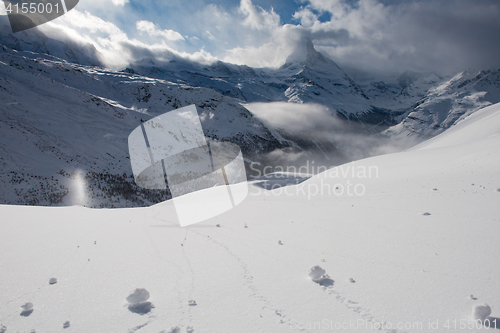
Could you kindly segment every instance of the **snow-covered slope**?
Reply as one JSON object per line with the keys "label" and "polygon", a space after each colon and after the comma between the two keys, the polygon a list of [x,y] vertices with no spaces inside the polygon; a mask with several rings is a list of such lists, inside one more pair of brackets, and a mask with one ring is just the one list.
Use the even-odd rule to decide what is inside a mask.
{"label": "snow-covered slope", "polygon": [[[178,228],[173,203],[166,202],[147,208],[96,210],[78,207],[55,208],[0,206],[2,237],[0,244],[0,326],[4,332],[56,332],[68,330],[87,332],[325,332],[342,331],[367,332],[460,332],[485,332],[484,326],[470,321],[473,305],[488,303],[492,310],[490,320],[500,321],[500,311],[497,257],[500,249],[496,236],[500,230],[498,201],[500,194],[500,108],[499,103],[479,111],[450,130],[414,150],[356,161],[319,174],[297,185],[283,186],[271,191],[252,185],[249,197],[234,209],[200,224],[187,228]],[[318,264],[329,275],[314,281],[308,275],[308,270]],[[316,267],[311,273],[323,272]]]}
{"label": "snow-covered slope", "polygon": [[410,149],[410,151],[454,146],[469,145],[477,145],[477,142],[482,140],[486,141],[495,139],[500,133],[500,123],[498,120],[499,115],[498,114],[499,106],[497,104],[486,108],[480,112],[476,112],[472,114],[464,116],[462,120],[453,125],[444,133],[438,136],[428,140]]}

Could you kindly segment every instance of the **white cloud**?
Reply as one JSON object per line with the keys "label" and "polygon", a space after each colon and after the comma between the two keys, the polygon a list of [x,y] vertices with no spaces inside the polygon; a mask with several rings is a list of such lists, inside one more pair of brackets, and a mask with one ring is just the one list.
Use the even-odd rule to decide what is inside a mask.
{"label": "white cloud", "polygon": [[262,120],[269,124],[274,128],[283,129],[293,132],[303,132],[310,136],[312,135],[323,136],[325,131],[330,134],[340,129],[345,126],[344,122],[333,115],[333,112],[326,107],[318,104],[299,104],[283,102],[275,102],[271,103],[253,103],[245,105],[252,113]]}
{"label": "white cloud", "polygon": [[[296,14],[302,25],[308,27],[311,39],[320,45],[319,49],[330,56],[342,66],[365,70],[370,72],[395,73],[410,69],[418,71],[435,71],[448,74],[474,67],[481,69],[499,66],[500,45],[494,42],[494,36],[500,34],[500,4],[493,1],[474,2],[458,0],[452,4],[444,0],[412,2],[396,1],[386,5],[376,0],[360,0],[354,7],[341,0],[310,0],[308,5]],[[320,22],[312,15],[313,11],[331,13],[332,19],[326,22]]]}
{"label": "white cloud", "polygon": [[[397,74],[409,69],[417,71],[433,71],[443,74],[452,74],[468,68],[484,69],[500,67],[500,44],[495,42],[500,32],[500,4],[494,1],[473,2],[458,0],[452,5],[444,0],[412,2],[394,1],[386,5],[377,0],[360,0],[353,5],[343,0],[309,0],[293,16],[299,23],[295,25],[281,25],[278,20],[267,19],[267,25],[264,18],[274,16],[272,11],[268,12],[251,4],[250,0],[241,0],[239,11],[245,15],[244,25],[249,26],[245,40],[259,40],[260,43],[238,45],[227,50],[223,58],[227,61],[254,66],[281,66],[301,35],[312,39],[317,49],[329,56],[344,68],[362,70],[377,75]],[[328,20],[321,22],[317,16],[327,13],[332,17]]]}
{"label": "white cloud", "polygon": [[113,4],[118,6],[122,6],[130,1],[128,0],[111,0]]}
{"label": "white cloud", "polygon": [[[51,22],[52,24],[56,23],[59,25],[68,25],[74,28],[82,29],[83,30],[87,30],[91,33],[99,33],[100,36],[107,35],[114,39],[125,39],[126,35],[123,31],[114,24],[110,22],[105,21],[102,19],[87,12],[81,12],[75,9],[73,9],[65,15],[59,18],[57,21]],[[43,25],[40,27],[44,27]]]}
{"label": "white cloud", "polygon": [[243,25],[248,26],[253,29],[261,30],[266,29],[274,28],[278,26],[280,22],[280,18],[278,14],[276,14],[272,8],[269,12],[265,10],[258,6],[253,5],[252,0],[241,0],[239,10],[244,15],[246,16],[243,22]]}
{"label": "white cloud", "polygon": [[[56,20],[40,26],[40,29],[49,36],[62,40],[70,39],[82,43],[88,43],[93,44],[96,48],[104,57],[104,61],[106,65],[112,68],[122,68],[130,63],[147,57],[162,60],[170,60],[174,58],[183,58],[202,63],[209,64],[217,60],[217,59],[203,49],[191,53],[178,51],[167,45],[163,39],[154,43],[146,43],[135,38],[131,38],[122,30],[113,23],[105,21],[98,17],[93,15],[88,12],[82,12],[74,9],[67,14]],[[153,23],[152,27],[148,22],[144,22],[138,25],[146,32],[150,32],[154,35],[158,33],[162,38],[165,31],[158,29]]]}
{"label": "white cloud", "polygon": [[292,53],[297,44],[305,33],[301,26],[290,25],[288,24],[274,29],[269,29],[266,35],[261,38],[261,44],[253,45],[242,47],[235,47],[228,50],[222,60],[232,63],[239,64],[243,64],[255,67],[278,67],[284,64],[289,54]]}
{"label": "white cloud", "polygon": [[206,35],[208,39],[213,40],[215,40],[215,38],[210,31],[206,30],[205,32],[205,36]]}
{"label": "white cloud", "polygon": [[294,13],[293,17],[297,20],[299,20],[302,26],[309,28],[313,26],[318,23],[318,19],[317,15],[312,12],[309,8],[303,8],[295,13]]}
{"label": "white cloud", "polygon": [[[258,6],[256,6],[249,0],[241,0],[236,12],[230,13],[224,12],[222,8],[217,8],[219,15],[223,20],[218,25],[221,29],[211,31],[214,37],[218,40],[224,41],[224,45],[218,44],[224,51],[218,54],[224,61],[241,65],[243,64],[254,67],[279,67],[285,62],[286,58],[293,50],[297,42],[303,34],[303,27],[289,24],[282,25],[280,17],[272,8],[268,11]],[[209,10],[214,11],[213,6]]]}
{"label": "white cloud", "polygon": [[258,47],[248,46],[250,47],[236,47],[228,50],[223,60],[227,62],[242,65],[247,65],[258,68],[269,67],[276,67],[283,63],[283,54],[287,52],[281,52],[281,46],[277,46],[273,43],[267,43]]}
{"label": "white cloud", "polygon": [[82,5],[87,7],[92,6],[98,6],[102,8],[104,7],[108,7],[109,11],[113,9],[109,7],[110,5],[111,4],[118,7],[122,7],[126,4],[129,3],[129,0],[84,0],[86,1],[81,1],[78,5],[81,9]]}
{"label": "white cloud", "polygon": [[[360,69],[375,73],[399,73],[408,69],[419,71],[456,72],[470,67],[481,69],[500,66],[500,44],[496,42],[500,33],[500,4],[492,0],[477,2],[458,0],[451,6],[447,0],[402,1],[360,0],[356,2],[341,0],[302,0],[303,5],[294,15],[294,24],[282,24],[280,16],[272,9],[267,10],[254,4],[249,0],[241,0],[237,6],[229,7],[213,4],[203,6],[191,5],[175,2],[174,8],[192,12],[189,20],[174,18],[167,19],[171,29],[162,29],[151,19],[146,21],[128,6],[123,6],[127,0],[87,0],[77,9],[84,8],[89,12],[74,10],[53,22],[42,25],[42,29],[66,30],[66,34],[94,43],[101,52],[114,55],[112,64],[145,55],[180,56],[211,62],[217,57],[225,61],[257,67],[278,67],[283,64],[296,45],[304,36],[310,38],[319,50],[333,59],[343,68]],[[137,22],[134,30],[127,26],[110,22]],[[113,6],[111,11],[102,11]],[[198,0],[203,4],[206,0]]]}
{"label": "white cloud", "polygon": [[152,22],[146,20],[136,21],[136,26],[139,31],[145,32],[152,36],[159,36],[164,38],[167,40],[173,41],[184,40],[184,37],[179,33],[173,30],[166,29],[164,30],[161,29],[156,25]]}

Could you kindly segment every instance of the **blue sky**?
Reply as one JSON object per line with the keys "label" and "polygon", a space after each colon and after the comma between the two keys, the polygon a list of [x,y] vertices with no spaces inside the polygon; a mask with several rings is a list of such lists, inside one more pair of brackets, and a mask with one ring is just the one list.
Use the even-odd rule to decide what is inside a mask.
{"label": "blue sky", "polygon": [[463,0],[234,0],[80,0],[76,8],[63,17],[41,26],[41,30],[47,34],[93,44],[106,58],[110,66],[120,67],[143,58],[155,58],[165,60],[177,57],[208,63],[218,60],[258,67],[279,67],[305,37],[312,40],[317,49],[345,68],[365,71],[369,73],[397,73],[409,69],[419,71],[434,71],[448,74],[467,69],[500,68],[500,44],[497,39],[500,34],[500,2],[495,0],[467,1]]}
{"label": "blue sky", "polygon": [[[154,21],[160,24],[164,24],[166,28],[171,28],[177,26],[187,28],[186,24],[189,18],[190,14],[210,4],[215,4],[229,10],[235,10],[240,6],[240,1],[230,0],[226,0],[208,1],[204,0],[182,1],[173,0],[169,1],[153,0],[131,0],[125,5],[132,10],[137,12],[137,17]],[[253,4],[262,8],[267,11],[273,10],[280,15],[283,23],[297,23],[293,18],[293,14],[306,4],[302,1],[286,0],[253,0]],[[80,5],[83,9],[85,4],[83,0]],[[325,16],[329,16],[327,12]]]}

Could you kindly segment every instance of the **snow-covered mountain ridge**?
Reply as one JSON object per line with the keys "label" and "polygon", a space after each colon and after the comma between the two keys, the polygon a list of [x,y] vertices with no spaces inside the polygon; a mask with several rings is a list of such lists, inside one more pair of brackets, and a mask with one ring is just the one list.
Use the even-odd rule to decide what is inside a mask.
{"label": "snow-covered mountain ridge", "polygon": [[332,60],[324,56],[316,50],[309,39],[305,39],[288,58],[286,63],[280,68],[276,69],[266,68],[253,68],[225,63],[220,61],[210,66],[206,66],[181,60],[163,61],[152,59],[145,59],[129,65],[129,71],[143,75],[196,86],[208,87],[228,96],[233,97],[245,103],[257,102],[284,101],[295,103],[308,103],[312,102],[325,105],[345,117],[369,110],[371,106],[362,89]]}
{"label": "snow-covered mountain ridge", "polygon": [[500,100],[500,71],[464,72],[450,79],[431,73],[404,72],[396,82],[390,83],[379,81],[357,84],[332,60],[317,51],[310,40],[304,39],[280,69],[254,68],[218,62],[208,66],[176,58],[169,61],[146,59],[133,63],[120,72],[93,65],[97,64],[99,57],[92,45],[75,45],[49,39],[36,29],[17,34],[8,33],[4,22],[0,42],[7,45],[0,48],[0,105],[2,136],[0,140],[0,181],[4,184],[0,202],[26,204],[72,204],[70,180],[80,170],[88,177],[89,192],[95,192],[96,201],[88,202],[89,206],[115,206],[146,205],[163,200],[166,195],[140,190],[132,182],[125,137],[144,119],[190,104],[196,104],[203,110],[201,116],[206,136],[216,140],[231,141],[241,146],[248,161],[259,161],[259,157],[275,150],[294,153],[308,151],[327,157],[332,154],[343,156],[337,161],[346,161],[345,152],[353,149],[348,136],[340,141],[336,138],[323,140],[284,128],[274,128],[251,113],[240,103],[259,102],[283,102],[306,105],[313,103],[324,106],[345,125],[345,133],[391,138],[402,139],[412,137],[417,142],[437,134],[456,123],[465,116]]}
{"label": "snow-covered mountain ridge", "polygon": [[[153,59],[145,59],[129,65],[128,71],[151,77],[162,78],[174,82],[207,87],[246,103],[284,101],[294,103],[316,103],[328,107],[336,116],[369,128],[376,126],[378,132],[400,124],[403,120],[410,121],[415,115],[409,115],[419,107],[439,108],[446,96],[457,104],[462,111],[450,111],[454,114],[465,114],[469,110],[475,110],[500,101],[499,70],[461,72],[454,77],[442,77],[434,73],[418,73],[407,70],[394,82],[375,81],[357,84],[333,61],[316,51],[310,40],[305,39],[282,67],[277,69],[263,68],[258,69],[218,62],[210,66],[205,66],[181,60],[161,61]],[[425,131],[413,129],[409,126],[391,128],[387,133],[398,133],[402,136],[414,136],[417,141],[437,134],[455,122],[460,117],[452,116],[445,121],[428,114],[422,114],[419,119],[430,126]]]}
{"label": "snow-covered mountain ridge", "polygon": [[133,184],[128,156],[127,137],[132,130],[140,125],[141,121],[180,107],[195,104],[202,108],[200,116],[206,136],[215,140],[234,142],[239,145],[247,157],[266,153],[288,145],[287,141],[277,137],[247,110],[231,98],[226,97],[210,89],[194,87],[99,68],[68,63],[46,55],[41,56],[30,52],[19,52],[0,46],[0,126],[2,133],[0,140],[0,180],[3,190],[0,194],[1,202],[28,204],[71,204],[71,198],[60,199],[72,190],[66,184],[75,172],[83,171],[88,179],[89,191],[95,191],[96,203],[88,202],[90,206],[101,204],[100,199],[104,200],[105,205],[120,206],[149,204],[166,199],[165,195],[139,189]]}
{"label": "snow-covered mountain ridge", "polygon": [[424,97],[416,103],[406,110],[403,120],[397,125],[388,129],[385,133],[393,137],[401,138],[409,135],[413,135],[422,138],[430,138],[444,131],[465,117],[486,106],[500,102],[500,70],[486,70],[488,71],[470,72],[466,71],[458,74],[449,80],[442,82],[427,89]]}
{"label": "snow-covered mountain ridge", "polygon": [[[358,84],[345,73],[335,62],[316,50],[311,40],[305,38],[288,57],[286,63],[279,69],[263,68],[254,68],[226,63],[219,61],[211,65],[204,65],[183,59],[171,54],[169,61],[147,58],[132,63],[123,71],[130,73],[195,87],[206,87],[243,103],[285,101],[295,103],[314,103],[326,106],[337,116],[370,128],[376,126],[376,131],[381,131],[398,124],[425,100],[426,105],[442,104],[443,94],[451,95],[462,107],[476,110],[487,105],[500,101],[498,83],[498,70],[490,72],[490,80],[483,80],[479,87],[473,83],[475,76],[481,76],[485,71],[463,72],[452,78],[445,78],[433,73],[419,73],[406,70],[395,82],[371,81]],[[3,18],[0,39],[0,43],[18,50],[25,50],[33,52],[51,54],[73,63],[98,65],[101,57],[92,45],[81,45],[68,41],[64,43],[46,37],[37,28],[18,34],[11,34],[6,18]],[[406,125],[402,135],[416,136],[420,140],[439,133],[440,127],[447,128],[453,117],[446,123],[437,124],[425,114],[423,121],[431,124],[427,134]],[[460,93],[456,90],[484,92],[481,96],[471,103],[471,98]],[[463,77],[460,84],[450,84],[458,76]],[[440,86],[445,87],[438,95],[432,92]],[[389,133],[402,132],[398,129],[390,129]]]}

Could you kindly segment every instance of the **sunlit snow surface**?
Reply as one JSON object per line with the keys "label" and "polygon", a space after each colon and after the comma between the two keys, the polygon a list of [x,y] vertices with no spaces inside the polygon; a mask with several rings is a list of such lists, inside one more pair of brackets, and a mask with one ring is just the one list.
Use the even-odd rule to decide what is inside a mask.
{"label": "sunlit snow surface", "polygon": [[[410,151],[366,159],[322,173],[296,185],[284,181],[273,191],[261,186],[251,186],[248,198],[235,209],[197,225],[180,229],[171,201],[148,208],[103,210],[74,207],[45,208],[41,207],[0,206],[1,225],[0,262],[0,330],[7,332],[60,332],[68,321],[67,331],[84,332],[320,332],[340,331],[366,332],[383,324],[381,332],[485,332],[485,328],[460,329],[460,323],[468,324],[475,304],[489,304],[492,318],[500,317],[499,253],[500,213],[500,104],[478,111],[441,135]],[[137,289],[147,291],[151,308],[142,312],[129,311],[127,298]],[[332,283],[322,285],[311,280],[307,271],[316,264],[326,271]],[[346,186],[347,182],[365,189],[364,195],[331,194],[338,186]],[[368,178],[358,173],[343,172],[348,167],[357,171],[374,166],[379,171]],[[53,277],[58,279],[55,285],[48,282]]]}

